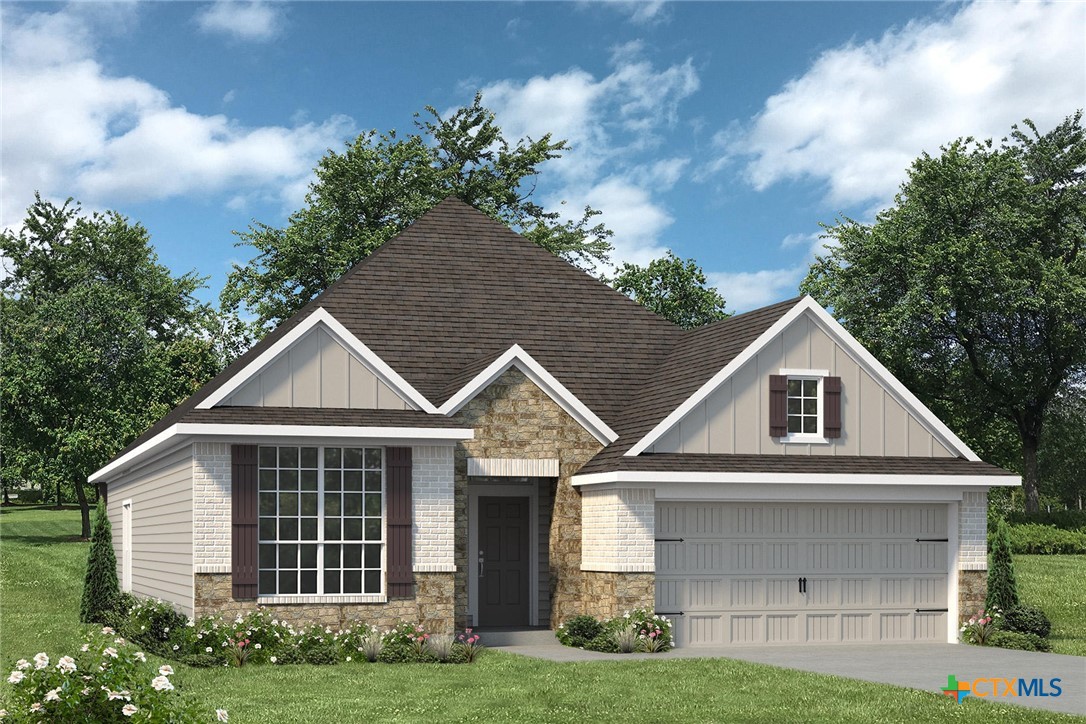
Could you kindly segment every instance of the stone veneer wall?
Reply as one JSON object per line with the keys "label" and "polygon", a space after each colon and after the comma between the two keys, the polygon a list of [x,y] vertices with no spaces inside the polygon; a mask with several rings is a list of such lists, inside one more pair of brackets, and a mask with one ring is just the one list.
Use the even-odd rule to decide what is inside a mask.
{"label": "stone veneer wall", "polygon": [[[389,629],[401,621],[418,622],[429,632],[454,633],[454,573],[444,573],[415,573],[416,597],[390,600],[386,603],[336,604],[332,602],[316,604],[277,604],[264,607],[280,618],[299,625],[319,624],[339,629],[355,622],[363,622]],[[250,612],[259,608],[256,600],[236,601],[231,596],[231,574],[195,574],[195,613],[197,617],[207,614],[223,615],[227,617]]]}
{"label": "stone veneer wall", "polygon": [[986,601],[987,583],[987,571],[975,570],[963,570],[958,572],[959,580],[958,596],[959,614],[959,622],[980,611],[984,610]]}
{"label": "stone veneer wall", "polygon": [[987,492],[964,492],[962,501],[959,506],[959,519],[958,523],[959,539],[959,571],[987,571]]}
{"label": "stone veneer wall", "polygon": [[[455,465],[456,497],[455,562],[459,571],[466,571],[468,563],[467,476],[467,458],[558,458],[559,476],[553,488],[553,508],[550,529],[550,595],[552,603],[550,621],[552,627],[584,611],[584,575],[581,570],[581,496],[570,484],[570,477],[602,448],[602,444],[518,369],[513,366],[482,391],[453,417],[464,426],[475,428],[475,439],[457,444]],[[459,625],[467,623],[467,575],[461,575],[456,582],[456,617]]]}
{"label": "stone veneer wall", "polygon": [[583,490],[583,555],[581,567],[583,571],[633,572],[651,572],[655,570],[655,491],[650,489]]}
{"label": "stone veneer wall", "polygon": [[650,572],[646,573],[628,573],[588,571],[584,573],[584,613],[603,619],[617,617],[635,609],[642,608],[652,612],[655,608],[655,574]]}

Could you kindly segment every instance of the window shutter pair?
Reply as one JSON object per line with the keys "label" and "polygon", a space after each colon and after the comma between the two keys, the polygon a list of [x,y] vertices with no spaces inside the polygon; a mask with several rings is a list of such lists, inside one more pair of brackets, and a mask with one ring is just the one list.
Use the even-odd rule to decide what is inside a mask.
{"label": "window shutter pair", "polygon": [[[841,377],[829,377],[822,378],[823,434],[828,439],[840,438],[842,426],[841,415]],[[771,437],[784,437],[788,435],[787,424],[787,389],[788,377],[784,375],[769,375],[769,433]]]}
{"label": "window shutter pair", "polygon": [[[258,481],[257,445],[231,445],[232,507],[232,596],[235,600],[254,599],[258,596]],[[412,550],[411,447],[394,448],[386,448],[386,558],[388,598],[404,598],[413,596]]]}

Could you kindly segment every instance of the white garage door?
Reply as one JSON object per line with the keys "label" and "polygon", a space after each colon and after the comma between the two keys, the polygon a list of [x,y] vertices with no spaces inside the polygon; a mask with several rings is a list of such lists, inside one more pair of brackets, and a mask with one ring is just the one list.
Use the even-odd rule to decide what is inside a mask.
{"label": "white garage door", "polygon": [[947,508],[945,504],[860,504],[658,503],[656,513],[656,611],[673,616],[678,646],[747,644],[848,643],[891,641],[947,641]]}

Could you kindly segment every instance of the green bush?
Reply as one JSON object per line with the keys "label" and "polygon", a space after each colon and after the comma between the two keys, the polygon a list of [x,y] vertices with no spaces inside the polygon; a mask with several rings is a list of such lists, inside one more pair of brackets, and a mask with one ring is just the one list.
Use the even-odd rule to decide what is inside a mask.
{"label": "green bush", "polygon": [[223,658],[214,654],[206,653],[196,653],[184,655],[179,658],[180,662],[195,668],[210,668],[220,666],[224,663]]}
{"label": "green bush", "polygon": [[994,633],[989,637],[987,642],[988,646],[1010,649],[1047,652],[1051,650],[1050,645],[1046,639],[1031,633],[1023,633],[1015,631],[1002,630]]}
{"label": "green bush", "polygon": [[1011,525],[1035,524],[1053,526],[1066,530],[1077,530],[1086,529],[1086,510],[1075,510],[1069,509],[1049,512],[1041,511],[1030,513],[1022,511],[1016,511],[1008,513],[1007,520]]}
{"label": "green bush", "polygon": [[86,570],[83,592],[80,609],[80,622],[105,624],[110,614],[118,609],[120,594],[117,576],[117,563],[113,547],[111,527],[104,501],[100,499],[98,503],[90,550]]}
{"label": "green bush", "polygon": [[[188,617],[174,609],[170,603],[159,600],[138,599],[131,608],[126,621],[120,630],[129,638],[140,643],[149,651],[157,655],[172,658],[176,658],[180,649],[177,639],[183,634],[188,622]],[[189,652],[181,651],[181,655]]]}
{"label": "green bush", "polygon": [[991,547],[991,558],[987,581],[987,593],[985,609],[991,610],[1007,611],[1017,606],[1019,601],[1007,525],[1002,520],[997,523],[995,534]]}
{"label": "green bush", "polygon": [[1001,625],[1004,630],[1016,632],[1033,634],[1046,639],[1051,631],[1051,622],[1041,609],[1021,604],[1016,607],[1005,612]]}
{"label": "green bush", "polygon": [[638,638],[636,650],[652,653],[666,651],[671,647],[671,622],[645,609],[638,609],[626,613],[622,616],[601,622],[590,616],[578,616],[559,626],[556,636],[563,645],[606,653],[622,653],[616,637],[625,629],[633,628]]}
{"label": "green bush", "polygon": [[560,625],[556,635],[564,645],[577,648],[587,647],[588,643],[600,637],[604,630],[604,625],[592,616],[582,615],[574,617],[564,624]]}
{"label": "green bush", "polygon": [[[1075,530],[1062,529],[1051,524],[1031,523],[1008,525],[1011,550],[1016,554],[1040,554],[1044,555],[1063,554],[1086,554],[1086,528]],[[989,545],[994,545],[994,530],[989,536]]]}

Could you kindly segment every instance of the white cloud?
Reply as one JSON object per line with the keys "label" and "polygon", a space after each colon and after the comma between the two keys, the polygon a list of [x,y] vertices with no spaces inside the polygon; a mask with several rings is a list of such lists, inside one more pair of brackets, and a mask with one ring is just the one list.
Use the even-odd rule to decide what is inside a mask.
{"label": "white cloud", "polygon": [[1051,127],[1082,104],[1086,85],[1086,45],[1082,42],[1086,20],[1086,4],[1074,2],[984,3],[975,3],[938,19],[912,22],[899,29],[890,29],[877,41],[842,46],[824,52],[803,75],[789,82],[768,101],[743,134],[728,130],[718,137],[725,151],[715,162],[718,166],[732,154],[751,155],[745,171],[754,187],[761,190],[783,180],[808,178],[828,184],[828,201],[834,205],[890,201],[911,162],[922,152],[937,153],[940,145],[961,136],[1003,138],[1013,124],[1029,116],[1042,128]]}
{"label": "white cloud", "polygon": [[711,272],[707,273],[707,282],[718,289],[725,298],[729,310],[741,312],[770,304],[796,295],[799,284],[806,272],[806,267],[800,266],[789,268],[731,273]]}
{"label": "white cloud", "polygon": [[630,261],[643,264],[664,252],[661,236],[673,220],[654,194],[676,185],[689,163],[689,158],[647,159],[645,152],[659,147],[662,133],[677,126],[679,104],[699,88],[698,76],[690,60],[659,69],[644,57],[644,48],[636,41],[612,49],[611,72],[600,78],[577,67],[548,76],[492,82],[482,88],[483,102],[494,111],[507,138],[540,138],[546,133],[569,142],[572,149],[550,164],[548,172],[559,181],[543,195],[552,209],[565,200],[565,211],[573,218],[587,204],[603,212],[600,220],[614,231],[615,263]]}
{"label": "white cloud", "polygon": [[110,75],[95,59],[93,20],[68,9],[55,13],[36,13],[18,18],[5,13],[3,102],[0,118],[4,131],[0,146],[4,161],[0,179],[4,188],[0,224],[9,225],[19,218],[36,190],[53,197],[75,196],[89,205],[113,205],[121,202],[214,192],[229,188],[234,195],[257,192],[278,195],[286,203],[295,202],[299,184],[303,190],[315,163],[325,150],[353,133],[353,121],[341,116],[292,126],[244,127],[223,115],[199,115],[174,104],[166,92],[138,78]]}
{"label": "white cloud", "polygon": [[221,0],[201,10],[196,17],[199,27],[205,32],[226,34],[243,41],[268,41],[275,37],[280,31],[282,24],[281,6],[256,0],[251,2],[241,2],[233,0]]}

